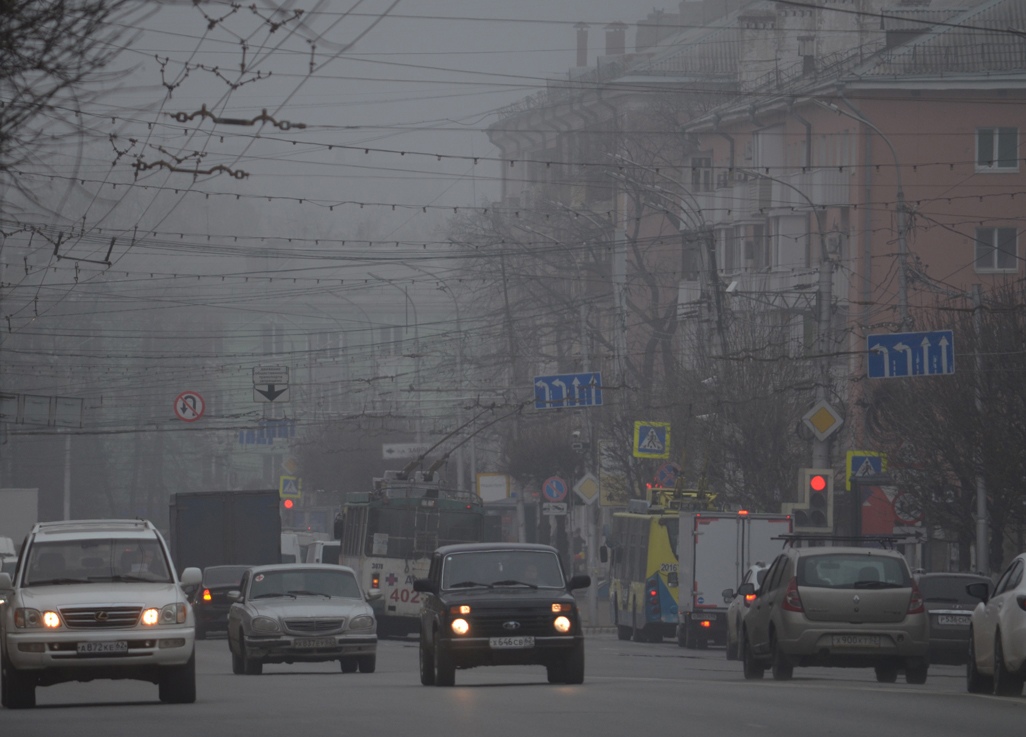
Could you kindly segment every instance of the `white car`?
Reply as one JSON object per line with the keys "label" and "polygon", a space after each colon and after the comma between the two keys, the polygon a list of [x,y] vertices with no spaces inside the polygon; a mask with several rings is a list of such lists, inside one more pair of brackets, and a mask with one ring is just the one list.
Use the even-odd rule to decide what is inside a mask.
{"label": "white car", "polygon": [[159,700],[170,703],[193,703],[196,697],[193,614],[183,588],[200,584],[201,570],[187,567],[179,582],[165,542],[152,523],[142,520],[81,520],[39,523],[31,530],[12,580],[8,573],[0,573],[0,589],[9,588],[6,604],[0,609],[0,700],[5,708],[30,708],[36,705],[36,687],[66,682],[109,678],[146,680],[159,685]]}
{"label": "white car", "polygon": [[228,640],[234,674],[260,675],[265,663],[322,662],[339,660],[342,672],[372,673],[376,666],[376,620],[367,599],[362,592],[354,572],[347,567],[317,563],[267,565],[250,568],[243,576],[239,590],[227,593],[233,601],[228,613]]}
{"label": "white car", "polygon": [[[740,635],[743,619],[756,595],[752,593],[742,595],[730,589],[722,591],[725,601],[730,601],[726,614],[727,629],[726,642],[726,660],[740,660]],[[764,563],[757,563],[750,566],[743,576],[741,584],[750,583],[754,584],[756,591],[761,586],[767,567]]]}
{"label": "white car", "polygon": [[967,591],[980,600],[971,616],[967,670],[967,690],[972,693],[992,693],[1002,696],[1017,696],[1022,694],[1026,670],[1026,574],[1026,552],[1016,557],[1003,573],[989,596],[986,583],[975,583],[967,585]]}

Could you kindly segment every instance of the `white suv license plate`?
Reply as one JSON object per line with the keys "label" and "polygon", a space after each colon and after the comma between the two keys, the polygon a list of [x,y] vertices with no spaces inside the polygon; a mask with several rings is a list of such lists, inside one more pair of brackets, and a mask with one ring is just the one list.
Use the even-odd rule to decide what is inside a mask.
{"label": "white suv license plate", "polygon": [[303,638],[294,640],[293,644],[295,648],[304,649],[334,648],[337,644],[335,638]]}
{"label": "white suv license plate", "polygon": [[832,645],[836,648],[879,648],[881,645],[881,639],[879,635],[832,635]]}
{"label": "white suv license plate", "polygon": [[520,636],[516,637],[493,637],[489,639],[490,648],[495,649],[522,649],[533,648],[535,644],[535,640],[533,636]]}
{"label": "white suv license plate", "polygon": [[108,642],[79,642],[77,645],[77,654],[123,654],[128,652],[128,641],[110,641]]}

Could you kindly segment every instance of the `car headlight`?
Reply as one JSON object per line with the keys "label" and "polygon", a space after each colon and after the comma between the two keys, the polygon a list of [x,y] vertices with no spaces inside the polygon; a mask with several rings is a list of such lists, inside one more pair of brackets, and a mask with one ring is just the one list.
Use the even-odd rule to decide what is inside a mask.
{"label": "car headlight", "polygon": [[14,616],[15,627],[22,629],[53,629],[61,627],[61,620],[60,616],[56,611],[48,610],[41,612],[39,610],[27,608],[19,608],[15,609]]}
{"label": "car headlight", "polygon": [[252,628],[254,632],[271,633],[275,633],[280,632],[280,627],[277,620],[269,617],[261,616],[259,617],[255,617],[252,621]]}
{"label": "car headlight", "polygon": [[453,633],[459,636],[465,635],[470,631],[470,626],[467,620],[462,618],[457,618],[452,621],[450,626]]}
{"label": "car headlight", "polygon": [[373,617],[368,615],[362,615],[355,617],[350,621],[349,628],[353,630],[360,629],[360,630],[373,628],[375,625],[375,621]]}
{"label": "car headlight", "polygon": [[555,629],[560,633],[565,634],[569,632],[572,626],[571,621],[567,616],[557,616],[553,623]]}

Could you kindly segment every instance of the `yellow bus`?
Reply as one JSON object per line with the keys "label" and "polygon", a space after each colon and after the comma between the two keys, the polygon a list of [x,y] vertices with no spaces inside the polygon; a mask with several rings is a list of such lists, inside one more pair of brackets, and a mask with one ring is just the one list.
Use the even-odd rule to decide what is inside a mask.
{"label": "yellow bus", "polygon": [[675,637],[678,620],[678,541],[680,510],[684,508],[706,509],[713,498],[696,491],[675,491],[671,489],[652,489],[650,500],[631,499],[625,511],[614,513],[604,558],[610,563],[609,594],[611,616],[619,639],[641,642],[659,642],[666,637]]}

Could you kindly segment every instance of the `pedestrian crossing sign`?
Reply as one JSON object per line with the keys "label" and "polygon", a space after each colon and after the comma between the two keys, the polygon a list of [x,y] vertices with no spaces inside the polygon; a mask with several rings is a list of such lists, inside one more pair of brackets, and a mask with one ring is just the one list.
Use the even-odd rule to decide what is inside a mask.
{"label": "pedestrian crossing sign", "polygon": [[634,423],[634,432],[633,455],[640,458],[661,459],[669,458],[670,434],[670,423],[639,421]]}
{"label": "pedestrian crossing sign", "polygon": [[280,478],[279,492],[280,498],[288,498],[297,499],[301,497],[301,482],[299,478],[295,476],[290,476],[282,475]]}

